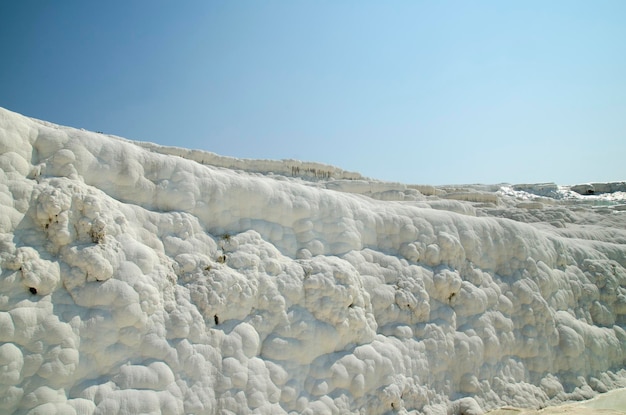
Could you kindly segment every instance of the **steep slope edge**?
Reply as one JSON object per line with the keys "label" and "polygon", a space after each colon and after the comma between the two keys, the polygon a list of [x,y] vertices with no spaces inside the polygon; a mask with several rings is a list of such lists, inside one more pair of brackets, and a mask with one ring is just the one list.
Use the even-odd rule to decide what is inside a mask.
{"label": "steep slope edge", "polygon": [[[0,413],[176,414],[257,413],[470,413],[505,405],[533,407],[591,396],[626,384],[626,245],[611,240],[568,238],[566,233],[507,219],[469,216],[408,203],[386,202],[282,180],[219,169],[98,134],[41,123],[0,108]],[[625,212],[612,212],[611,222],[625,229]],[[595,225],[593,237],[602,236],[601,225]]]}

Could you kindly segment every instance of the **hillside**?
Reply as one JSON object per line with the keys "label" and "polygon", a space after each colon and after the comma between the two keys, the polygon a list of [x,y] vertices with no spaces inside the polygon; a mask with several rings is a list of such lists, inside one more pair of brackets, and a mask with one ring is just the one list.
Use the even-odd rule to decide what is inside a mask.
{"label": "hillside", "polygon": [[239,160],[208,153],[142,143],[35,120],[0,108],[0,413],[14,414],[187,414],[417,414],[476,413],[504,406],[535,408],[588,398],[626,385],[626,189],[624,183],[559,186],[555,184],[430,186],[380,182],[336,167],[300,161]]}

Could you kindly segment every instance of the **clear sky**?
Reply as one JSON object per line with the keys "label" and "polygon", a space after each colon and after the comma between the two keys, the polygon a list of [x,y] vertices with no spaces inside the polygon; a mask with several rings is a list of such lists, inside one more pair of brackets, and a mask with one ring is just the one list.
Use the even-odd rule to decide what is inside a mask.
{"label": "clear sky", "polygon": [[328,163],[378,179],[420,184],[557,182],[561,184],[626,180],[626,0],[422,1],[192,1],[134,0],[90,1],[78,0],[46,1],[0,1],[0,107],[60,124],[119,135],[131,139],[204,150],[242,158],[291,158]]}

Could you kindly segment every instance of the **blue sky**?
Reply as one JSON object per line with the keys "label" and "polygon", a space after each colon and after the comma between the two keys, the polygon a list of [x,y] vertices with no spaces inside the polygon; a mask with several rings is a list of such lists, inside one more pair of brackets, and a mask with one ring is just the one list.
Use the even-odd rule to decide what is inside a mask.
{"label": "blue sky", "polygon": [[0,39],[3,48],[0,69],[0,106],[36,118],[139,140],[197,149],[243,158],[297,159],[324,162],[380,179],[420,184],[557,182],[561,184],[626,180],[626,1],[364,1],[208,1],[116,0],[104,2],[26,0],[0,3]]}

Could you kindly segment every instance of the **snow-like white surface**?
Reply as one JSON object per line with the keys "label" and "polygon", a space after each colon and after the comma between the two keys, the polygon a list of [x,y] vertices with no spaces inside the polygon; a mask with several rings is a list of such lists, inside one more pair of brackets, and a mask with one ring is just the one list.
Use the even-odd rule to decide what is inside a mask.
{"label": "snow-like white surface", "polygon": [[581,402],[572,402],[561,405],[548,407],[537,410],[524,408],[506,407],[501,408],[488,412],[488,415],[554,415],[558,414],[579,415],[621,415],[626,413],[626,387],[601,394],[589,400]]}
{"label": "snow-like white surface", "polygon": [[202,152],[162,147],[54,125],[0,109],[0,413],[153,414],[282,414],[477,413],[502,406],[537,407],[590,397],[626,385],[626,219],[623,193],[581,195],[566,187],[548,184],[432,187],[379,182],[331,166],[293,161],[236,160]]}

